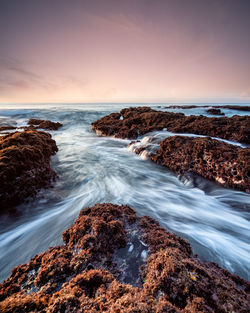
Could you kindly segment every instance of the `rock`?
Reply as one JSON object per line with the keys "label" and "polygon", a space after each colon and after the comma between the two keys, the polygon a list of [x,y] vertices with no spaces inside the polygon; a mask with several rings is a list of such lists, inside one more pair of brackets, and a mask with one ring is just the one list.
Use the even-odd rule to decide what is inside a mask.
{"label": "rock", "polygon": [[249,175],[250,171],[250,148],[243,148],[228,144],[224,142],[208,138],[195,138],[183,136],[173,136],[165,139],[160,143],[160,148],[157,153],[151,155],[151,159],[158,164],[165,166],[177,173],[182,174],[186,172],[192,172],[210,180],[215,181],[225,186],[244,191],[250,192],[250,179]]}
{"label": "rock", "polygon": [[220,109],[212,108],[211,108],[207,110],[207,113],[214,115],[224,115],[226,114],[222,113]]}
{"label": "rock", "polygon": [[6,125],[4,126],[0,126],[0,131],[11,130],[16,129],[16,127],[10,125]]}
{"label": "rock", "polygon": [[36,129],[54,130],[58,130],[59,128],[63,126],[62,124],[58,122],[54,122],[47,120],[33,119],[29,119],[28,124],[32,127]]}
{"label": "rock", "polygon": [[206,106],[190,105],[172,105],[168,106],[165,106],[166,109],[190,109],[202,107],[202,108],[204,107],[208,107]]}
{"label": "rock", "polygon": [[[98,204],[93,207],[82,210],[76,222],[63,233],[64,245],[51,248],[41,254],[34,257],[29,263],[18,266],[14,268],[11,275],[0,286],[0,311],[4,313],[9,312],[137,312],[223,312],[249,312],[249,283],[212,263],[204,263],[192,255],[192,251],[188,242],[160,227],[156,221],[148,217],[137,218],[135,213],[130,207],[110,204]],[[140,284],[134,285],[121,281],[119,267],[114,261],[114,254],[130,244],[130,229],[136,230],[135,235],[149,253],[149,257],[144,262],[140,269]],[[127,262],[125,257],[120,264]]]}
{"label": "rock", "polygon": [[222,108],[234,110],[243,111],[248,111],[249,113],[250,109],[250,106],[246,106],[234,105],[225,105],[221,106],[215,106],[218,108]]}
{"label": "rock", "polygon": [[[232,105],[213,105],[212,108],[216,108],[220,109],[221,108],[234,110],[243,111],[250,111],[250,106]],[[212,106],[210,105],[175,105],[165,106],[166,109],[185,109],[202,108],[207,108]]]}
{"label": "rock", "polygon": [[24,131],[22,132],[16,132],[0,137],[0,206],[1,210],[7,208],[20,204],[27,197],[35,195],[39,189],[49,186],[50,182],[55,178],[56,174],[50,167],[50,156],[54,155],[58,150],[55,141],[51,139],[51,135],[47,133],[39,131]]}
{"label": "rock", "polygon": [[244,143],[250,143],[250,116],[246,116],[220,117],[220,118],[200,116],[186,116],[182,113],[177,113],[157,111],[147,107],[140,107],[136,108],[130,108],[124,109],[119,113],[113,113],[98,120],[92,124],[92,128],[97,134],[105,136],[114,136],[118,138],[124,138],[135,139],[140,135],[157,130],[161,130],[165,128],[169,131],[177,133],[190,133],[223,138],[224,139],[233,140]]}

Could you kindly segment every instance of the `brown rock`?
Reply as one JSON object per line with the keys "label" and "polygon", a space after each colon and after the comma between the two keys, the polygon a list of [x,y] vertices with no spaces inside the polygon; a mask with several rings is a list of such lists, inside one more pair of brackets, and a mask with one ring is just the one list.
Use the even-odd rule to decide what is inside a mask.
{"label": "brown rock", "polygon": [[3,209],[20,204],[25,198],[35,195],[38,190],[49,185],[51,180],[55,178],[56,174],[50,167],[50,157],[58,151],[55,141],[51,139],[51,135],[47,133],[38,131],[26,131],[22,132],[17,132],[0,137],[0,179],[1,183],[0,188],[0,208]]}
{"label": "brown rock", "polygon": [[200,108],[207,107],[209,106],[205,106],[191,105],[169,105],[171,106],[167,106],[164,108],[171,109],[187,109]]}
{"label": "brown rock", "polygon": [[151,131],[160,130],[165,128],[169,131],[177,133],[190,133],[209,136],[219,137],[225,139],[238,141],[244,143],[250,143],[250,116],[244,116],[222,117],[218,118],[201,116],[186,116],[181,113],[176,113],[156,111],[148,107],[139,107],[137,108],[130,108],[124,109],[119,113],[113,113],[100,119],[92,124],[92,128],[98,134],[106,136],[114,136],[120,138],[136,139],[140,135],[142,135]]}
{"label": "brown rock", "polygon": [[4,126],[0,126],[0,131],[11,130],[16,129],[16,127],[10,125],[6,125]]}
{"label": "brown rock", "polygon": [[250,109],[250,106],[246,106],[234,105],[225,105],[221,106],[214,106],[217,108],[222,108],[234,110],[243,111],[248,111],[249,113]]}
{"label": "brown rock", "polygon": [[[221,108],[234,110],[243,111],[250,111],[250,106],[232,105],[214,105],[211,107],[220,109]],[[169,105],[171,106],[167,106],[164,108],[171,109],[185,109],[202,108],[207,108],[212,106],[210,105],[175,105]]]}
{"label": "brown rock", "polygon": [[160,148],[156,154],[151,155],[152,160],[157,163],[163,165],[180,174],[184,174],[186,172],[192,172],[210,180],[215,181],[223,185],[248,192],[250,192],[250,179],[249,175],[250,171],[250,148],[242,148],[209,138],[194,138],[183,136],[173,136],[165,139],[160,143]]}
{"label": "brown rock", "polygon": [[207,110],[207,113],[214,115],[224,115],[226,114],[222,113],[220,109],[212,108],[211,108]]}
{"label": "brown rock", "polygon": [[33,119],[29,119],[28,124],[32,127],[36,129],[54,130],[58,130],[59,128],[63,126],[62,124],[58,122],[54,122],[47,120]]}
{"label": "brown rock", "polygon": [[[249,312],[249,283],[212,263],[205,263],[192,256],[192,251],[188,242],[168,232],[159,226],[157,222],[148,217],[138,218],[133,210],[127,206],[121,206],[110,204],[98,204],[93,207],[84,209],[76,221],[63,235],[65,245],[52,248],[33,258],[29,263],[15,267],[10,277],[0,285],[0,312],[6,312],[134,312],[184,312]],[[114,263],[114,257],[128,242],[131,235],[130,231],[133,227],[139,240],[145,248],[150,250],[150,255],[141,268],[141,285],[126,284],[119,280],[119,266]],[[122,263],[127,262],[125,257]]]}

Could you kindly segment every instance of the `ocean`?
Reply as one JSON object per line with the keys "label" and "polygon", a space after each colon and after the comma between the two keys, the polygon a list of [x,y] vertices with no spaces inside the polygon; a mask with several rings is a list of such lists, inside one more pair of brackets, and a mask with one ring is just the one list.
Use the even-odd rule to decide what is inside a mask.
{"label": "ocean", "polygon": [[[128,147],[130,140],[125,140],[107,137],[99,137],[91,129],[91,123],[112,112],[119,112],[123,107],[140,106],[137,104],[1,104],[0,109],[0,122],[20,126],[26,125],[29,118],[47,119],[57,122],[61,122],[64,126],[57,131],[51,131],[52,136],[56,141],[59,150],[57,154],[51,158],[51,163],[58,176],[52,188],[40,191],[35,199],[29,199],[15,211],[6,213],[0,215],[0,281],[8,277],[13,267],[22,263],[29,261],[31,257],[44,251],[49,247],[62,244],[61,233],[74,222],[82,208],[99,203],[108,202],[118,204],[126,204],[134,208],[139,216],[148,215],[159,221],[164,228],[188,240],[192,246],[194,253],[198,254],[202,260],[216,262],[222,267],[246,279],[250,280],[250,195],[243,192],[227,189],[201,178],[189,176],[179,177],[169,170],[139,156],[134,154]],[[169,104],[149,104],[153,108],[166,111],[181,112],[186,114],[207,115],[205,108],[184,109],[164,109]],[[222,109],[226,116],[239,115],[245,115],[249,112]],[[151,136],[161,136],[161,131],[143,135],[145,141]]]}

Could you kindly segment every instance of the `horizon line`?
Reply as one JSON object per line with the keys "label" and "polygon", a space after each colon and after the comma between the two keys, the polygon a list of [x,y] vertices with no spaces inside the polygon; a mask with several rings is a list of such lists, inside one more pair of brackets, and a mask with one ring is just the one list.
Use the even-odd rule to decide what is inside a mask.
{"label": "horizon line", "polygon": [[236,99],[234,100],[236,101],[209,101],[211,102],[205,101],[193,101],[189,100],[183,101],[65,101],[67,102],[61,101],[52,102],[48,101],[40,102],[33,101],[13,102],[0,102],[0,105],[9,105],[14,104],[12,105],[19,104],[122,104],[120,103],[129,104],[191,104],[189,103],[196,104],[226,104],[250,104],[250,100],[247,100],[243,102]]}

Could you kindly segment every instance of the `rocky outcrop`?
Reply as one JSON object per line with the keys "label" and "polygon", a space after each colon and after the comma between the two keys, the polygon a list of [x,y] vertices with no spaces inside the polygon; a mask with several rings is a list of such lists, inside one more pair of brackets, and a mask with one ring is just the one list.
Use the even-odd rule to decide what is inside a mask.
{"label": "rocky outcrop", "polygon": [[32,118],[34,119],[29,119],[28,124],[32,127],[36,129],[54,130],[57,130],[64,125],[60,124],[62,123],[57,122],[53,122],[49,120],[44,120],[36,119]]}
{"label": "rocky outcrop", "polygon": [[[249,312],[249,283],[212,263],[201,262],[198,257],[193,256],[191,248],[188,242],[160,227],[158,223],[151,218],[147,217],[138,218],[135,213],[130,207],[110,204],[98,204],[91,208],[83,209],[75,223],[63,233],[64,245],[51,248],[45,252],[34,257],[29,263],[18,266],[13,269],[11,276],[0,285],[0,312],[86,312],[184,312]],[[130,266],[124,267],[134,250],[137,259],[141,259],[144,254],[143,262],[138,272],[138,282],[131,284],[124,282],[124,272],[130,270]],[[140,243],[136,246],[130,241],[132,235],[134,242]],[[127,253],[119,254],[124,249]],[[132,262],[134,267],[139,265]],[[118,254],[121,259],[119,263]]]}
{"label": "rocky outcrop", "polygon": [[1,210],[7,208],[20,204],[27,197],[35,195],[39,189],[43,188],[49,185],[52,179],[54,179],[56,175],[54,171],[50,168],[50,157],[55,154],[58,150],[55,142],[48,133],[33,130],[33,131],[16,132],[0,137],[0,206]]}
{"label": "rocky outcrop", "polygon": [[156,163],[167,167],[173,171],[182,175],[187,172],[199,175],[204,178],[214,181],[226,187],[229,187],[250,193],[250,148],[243,148],[228,144],[224,142],[212,139],[208,137],[204,138],[198,137],[176,136],[172,136],[160,141],[153,138],[144,144],[139,141],[130,143],[129,148],[137,154],[141,155],[142,158],[149,158]]}
{"label": "rocky outcrop", "polygon": [[232,105],[212,105],[214,106],[208,105],[171,105],[169,106],[165,106],[165,108],[170,109],[186,109],[203,108],[209,108],[207,107],[222,109],[226,109],[242,111],[250,111],[250,106]]}
{"label": "rocky outcrop", "polygon": [[221,106],[214,106],[217,108],[221,108],[234,110],[243,111],[248,111],[249,113],[250,109],[250,106],[246,106],[234,105],[225,105]]}
{"label": "rocky outcrop", "polygon": [[211,108],[207,110],[207,113],[214,115],[224,115],[226,114],[222,113],[220,109],[212,108]]}
{"label": "rocky outcrop", "polygon": [[48,130],[57,130],[64,125],[58,122],[53,122],[49,120],[45,120],[35,119],[33,118],[28,120],[28,126],[20,126],[20,127],[9,125],[1,125],[0,123],[0,132],[2,131],[18,129],[31,130],[41,129]]}
{"label": "rocky outcrop", "polygon": [[106,136],[114,136],[120,138],[136,139],[140,135],[157,130],[161,130],[165,128],[169,131],[176,133],[190,133],[209,136],[219,137],[224,139],[233,140],[244,143],[250,143],[250,116],[244,116],[222,117],[218,118],[201,116],[185,116],[184,114],[180,113],[165,112],[153,110],[148,107],[139,107],[137,108],[130,108],[124,109],[119,113],[113,113],[100,119],[92,124],[92,129],[98,134]]}
{"label": "rocky outcrop", "polygon": [[16,127],[9,125],[1,126],[0,124],[0,131],[12,130],[16,129]]}

